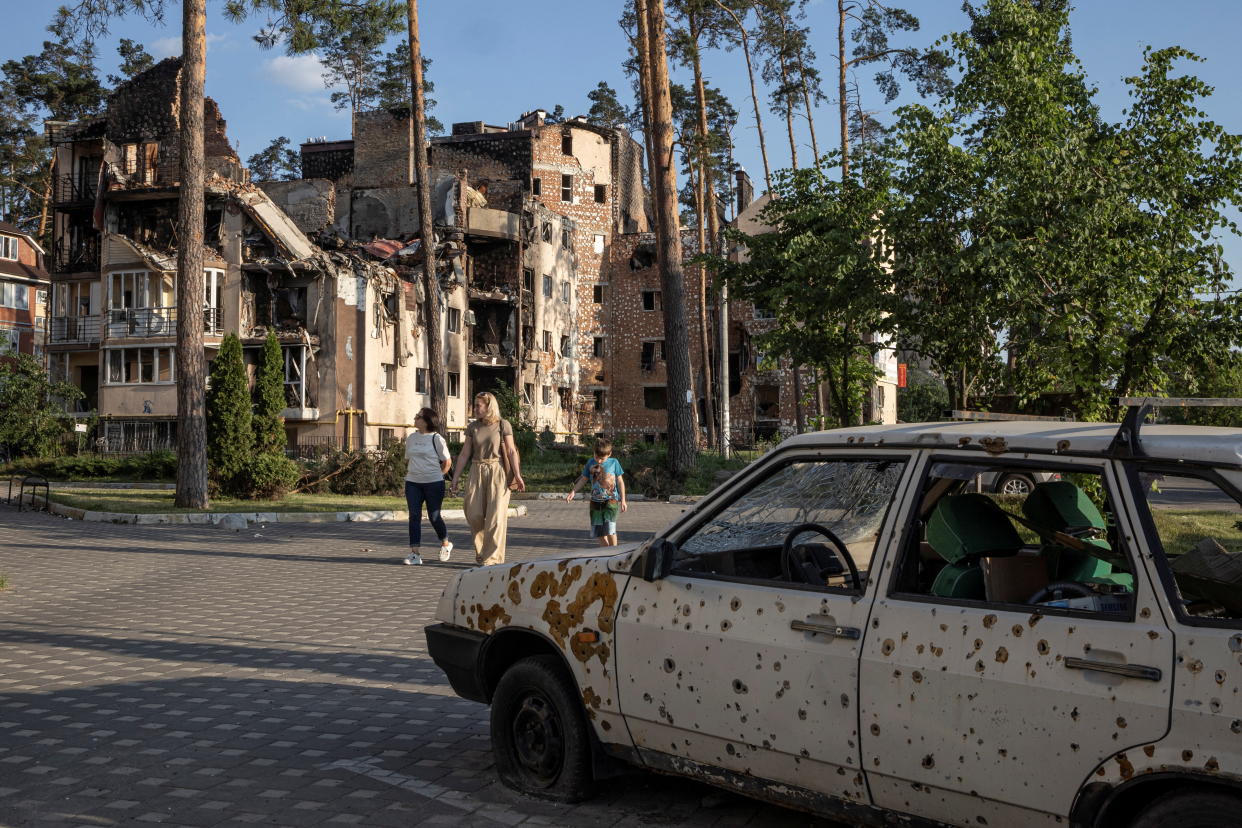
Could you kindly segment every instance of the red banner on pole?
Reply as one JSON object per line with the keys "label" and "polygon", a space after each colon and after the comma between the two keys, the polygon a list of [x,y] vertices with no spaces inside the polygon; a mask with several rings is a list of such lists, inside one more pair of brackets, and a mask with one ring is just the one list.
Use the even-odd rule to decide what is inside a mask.
{"label": "red banner on pole", "polygon": [[897,367],[898,369],[898,387],[903,388],[907,387],[907,364],[903,363],[899,363]]}

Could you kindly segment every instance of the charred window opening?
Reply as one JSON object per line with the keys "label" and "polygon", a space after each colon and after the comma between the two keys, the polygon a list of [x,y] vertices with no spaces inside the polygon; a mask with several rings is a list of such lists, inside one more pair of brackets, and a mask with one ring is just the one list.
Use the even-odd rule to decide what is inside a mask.
{"label": "charred window opening", "polygon": [[258,260],[278,257],[278,252],[266,234],[255,224],[251,221],[247,220],[244,226],[243,249],[243,258],[247,260]]}
{"label": "charred window opening", "polygon": [[552,333],[548,330],[542,330],[542,350],[546,352],[551,352],[552,348]]}
{"label": "charred window opening", "polygon": [[544,298],[551,298],[553,294],[553,278],[549,275],[543,275],[542,290]]}
{"label": "charred window opening", "polygon": [[164,202],[122,203],[118,211],[118,233],[140,244],[162,250],[175,249],[177,237],[175,228],[178,208],[176,201]]}
{"label": "charred window opening", "polygon": [[427,393],[428,389],[427,368],[415,368],[415,389],[416,393]]}
{"label": "charred window opening", "polygon": [[[307,286],[286,285],[276,282],[274,278],[261,274],[247,274],[250,290],[254,297],[254,318],[256,326],[274,327],[280,330],[294,330],[305,327],[307,316],[307,294],[308,290]],[[391,310],[395,312],[395,305]]]}
{"label": "charred window opening", "polygon": [[572,357],[573,355],[571,340],[569,336],[562,336],[560,339],[560,354],[564,357]]}
{"label": "charred window opening", "polygon": [[546,242],[551,243],[552,239],[552,222],[542,222],[541,235],[543,241]]}
{"label": "charred window opening", "polygon": [[552,391],[550,386],[545,385],[541,387],[541,404],[546,406],[551,404],[552,396]]}
{"label": "charred window opening", "polygon": [[562,136],[562,154],[567,155],[573,155],[573,138],[571,133],[567,131]]}
{"label": "charred window opening", "polygon": [[644,407],[651,410],[667,410],[667,389],[663,386],[648,386],[643,388]]}
{"label": "charred window opening", "polygon": [[594,199],[596,203],[606,203],[607,199],[607,185],[595,185],[594,190]]}
{"label": "charred window opening", "polygon": [[523,403],[529,406],[533,404],[533,394],[534,386],[530,383],[525,383],[523,386],[523,395],[522,399]]}
{"label": "charred window opening", "polygon": [[534,177],[531,182],[532,186],[532,194],[536,196],[541,195],[542,186],[541,188],[542,180],[538,177]]}
{"label": "charred window opening", "polygon": [[779,386],[773,385],[757,385],[755,389],[755,415],[757,419],[779,419],[780,409],[780,399]]}
{"label": "charred window opening", "polygon": [[534,331],[533,326],[522,326],[522,347],[524,350],[528,350],[532,348],[534,344]]}
{"label": "charred window opening", "polygon": [[573,202],[573,176],[565,174],[561,176],[561,202]]}
{"label": "charred window opening", "polygon": [[592,393],[595,412],[604,412],[606,405],[606,393],[605,389],[595,389]]}
{"label": "charred window opening", "polygon": [[642,342],[640,361],[640,366],[641,370],[650,372],[654,370],[658,361],[664,360],[664,345],[663,340],[652,340]]}
{"label": "charred window opening", "polygon": [[557,393],[559,406],[562,411],[569,411],[572,407],[572,398],[571,389],[567,387],[557,387]]}
{"label": "charred window opening", "polygon": [[644,242],[636,246],[636,247],[630,259],[630,268],[633,270],[639,270],[652,267],[656,264],[657,258],[656,246],[654,242]]}
{"label": "charred window opening", "polygon": [[605,353],[605,341],[603,337],[597,337],[593,337],[592,344],[592,356],[598,358],[604,357]]}
{"label": "charred window opening", "polygon": [[472,302],[470,308],[474,318],[474,323],[470,331],[470,351],[476,355],[490,357],[512,357],[515,351],[513,326],[515,315],[511,306],[498,302]]}
{"label": "charred window opening", "polygon": [[604,298],[604,286],[599,284],[593,285],[593,304],[603,304]]}
{"label": "charred window opening", "polygon": [[645,311],[655,311],[662,310],[661,291],[655,290],[642,290],[642,309]]}
{"label": "charred window opening", "polygon": [[535,288],[534,281],[534,270],[527,268],[523,270],[523,287],[526,291],[533,292]]}
{"label": "charred window opening", "polygon": [[219,254],[223,255],[223,210],[217,206],[208,208],[205,212],[204,223],[204,242],[207,247]]}

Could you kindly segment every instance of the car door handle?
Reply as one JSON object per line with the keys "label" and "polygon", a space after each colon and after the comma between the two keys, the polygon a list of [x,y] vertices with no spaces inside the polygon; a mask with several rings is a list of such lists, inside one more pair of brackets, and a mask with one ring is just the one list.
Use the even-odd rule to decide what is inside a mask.
{"label": "car door handle", "polygon": [[819,622],[809,619],[804,621],[794,620],[789,623],[792,630],[825,635],[831,638],[841,638],[851,640],[859,640],[862,634],[860,629]]}
{"label": "car door handle", "polygon": [[1143,665],[1094,661],[1075,657],[1066,657],[1063,662],[1066,668],[1102,672],[1130,678],[1135,678],[1152,681],[1160,681],[1162,677],[1162,671],[1158,668]]}

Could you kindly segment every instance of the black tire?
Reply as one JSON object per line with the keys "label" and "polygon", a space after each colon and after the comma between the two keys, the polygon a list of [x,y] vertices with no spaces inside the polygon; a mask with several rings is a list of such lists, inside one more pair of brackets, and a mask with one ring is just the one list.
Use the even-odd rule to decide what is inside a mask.
{"label": "black tire", "polygon": [[1029,495],[1034,489],[1034,480],[1029,476],[1022,474],[1006,474],[1001,477],[994,486],[995,493],[1023,496]]}
{"label": "black tire", "polygon": [[559,802],[580,802],[592,793],[591,753],[592,749],[587,721],[574,685],[555,656],[542,655],[525,658],[509,667],[498,682],[491,704],[491,738],[497,770],[503,783],[522,793]]}
{"label": "black tire", "polygon": [[1209,790],[1189,790],[1160,796],[1144,809],[1130,824],[1129,828],[1232,828],[1239,824],[1238,815],[1242,807],[1242,798],[1230,794]]}

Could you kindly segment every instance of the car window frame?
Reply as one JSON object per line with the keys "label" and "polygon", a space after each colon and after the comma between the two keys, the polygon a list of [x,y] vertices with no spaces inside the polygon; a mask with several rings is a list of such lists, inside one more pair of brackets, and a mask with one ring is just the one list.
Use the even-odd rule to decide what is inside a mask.
{"label": "car window frame", "polygon": [[1158,532],[1139,474],[1145,472],[1195,478],[1216,484],[1222,491],[1237,500],[1242,514],[1242,491],[1217,471],[1218,467],[1210,464],[1152,458],[1144,458],[1138,460],[1122,461],[1120,465],[1135,505],[1136,528],[1142,533],[1154,565],[1155,576],[1159,581],[1168,604],[1178,622],[1187,626],[1217,629],[1242,629],[1242,619],[1224,619],[1190,615],[1185,612],[1170,561]]}
{"label": "car window frame", "polygon": [[[884,595],[886,599],[925,604],[1022,613],[1133,623],[1136,619],[1142,564],[1132,544],[1126,544],[1125,553],[1135,580],[1135,589],[1128,614],[1114,613],[1024,604],[965,600],[903,591],[899,589],[907,551],[920,516],[920,508],[910,508],[901,529],[900,536],[892,557],[892,571],[888,577]],[[1123,519],[1125,506],[1121,496],[1125,484],[1108,458],[1100,456],[1080,456],[1070,457],[1034,455],[1026,454],[1022,458],[982,457],[972,453],[970,465],[993,465],[1006,468],[1066,472],[1098,471],[1108,488],[1111,475],[1116,480],[1108,491],[1118,519]],[[940,449],[927,451],[918,479],[912,482],[908,498],[921,504],[932,469],[939,462],[965,462],[963,456]],[[1122,532],[1118,535],[1124,543],[1126,533]]]}
{"label": "car window frame", "polygon": [[674,565],[669,574],[682,577],[859,597],[865,595],[885,563],[883,553],[896,528],[893,524],[894,506],[908,489],[912,473],[918,465],[919,452],[906,449],[852,449],[837,447],[819,449],[799,447],[786,452],[777,453],[747,474],[741,475],[712,500],[709,508],[693,512],[661,536],[680,548],[680,544],[757,486],[784,468],[794,463],[838,460],[852,462],[889,461],[902,463],[903,467],[881,520],[866,580],[862,588],[823,586],[715,573],[707,573],[683,569]]}

